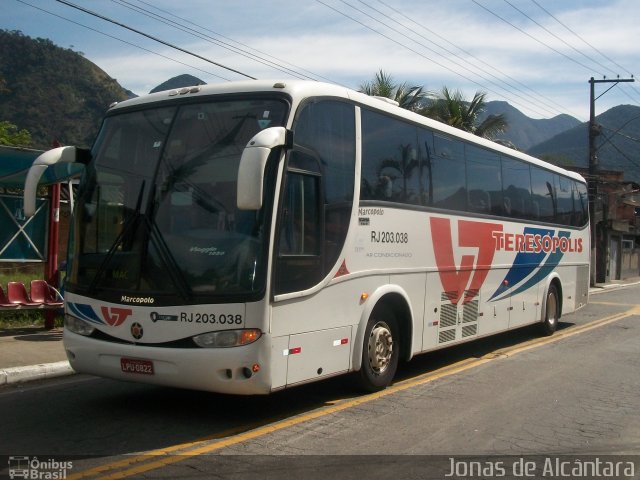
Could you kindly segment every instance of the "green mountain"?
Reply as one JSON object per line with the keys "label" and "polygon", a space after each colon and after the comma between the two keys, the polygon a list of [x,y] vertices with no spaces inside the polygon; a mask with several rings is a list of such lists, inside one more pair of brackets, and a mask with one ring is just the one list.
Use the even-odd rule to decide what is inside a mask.
{"label": "green mountain", "polygon": [[508,126],[505,132],[499,136],[499,140],[510,142],[518,149],[524,151],[556,135],[579,125],[580,121],[572,116],[564,114],[548,119],[533,119],[528,117],[505,101],[491,101],[486,104],[485,110],[479,120],[481,121],[485,118],[490,115],[504,114],[508,123]]}
{"label": "green mountain", "polygon": [[[34,148],[49,149],[55,141],[65,145],[91,146],[104,114],[111,103],[134,96],[98,67],[76,52],[56,46],[50,40],[29,38],[20,32],[0,30],[0,121],[7,121],[31,133]],[[500,139],[513,144],[519,149],[562,165],[587,167],[588,160],[587,125],[568,115],[560,115],[550,119],[531,119],[505,101],[488,102],[484,115],[504,113],[510,126]],[[625,179],[640,182],[640,107],[626,105],[613,108],[597,117],[597,121],[602,127],[602,134],[597,139],[601,169],[625,171]],[[205,83],[193,75],[179,75],[159,85],[153,91],[172,89]]]}
{"label": "green mountain", "polygon": [[[623,171],[625,180],[632,181],[640,183],[640,107],[629,105],[620,105],[601,114],[596,117],[596,123],[601,126],[601,133],[596,139],[600,170],[610,170]],[[561,133],[529,149],[528,153],[533,155],[561,165],[571,166],[588,167],[589,156],[588,147],[588,123],[583,123],[573,128]]]}
{"label": "green mountain", "polygon": [[101,69],[78,53],[55,45],[49,40],[40,38],[34,39],[15,31],[0,30],[0,121],[8,121],[31,133],[34,148],[48,149],[56,142],[66,145],[91,146],[101,123],[102,117],[111,103],[128,99],[131,95]]}
{"label": "green mountain", "polygon": [[207,84],[204,81],[194,76],[187,74],[183,74],[172,78],[164,82],[152,89],[149,93],[153,93],[163,91],[176,89],[193,86],[202,85]]}

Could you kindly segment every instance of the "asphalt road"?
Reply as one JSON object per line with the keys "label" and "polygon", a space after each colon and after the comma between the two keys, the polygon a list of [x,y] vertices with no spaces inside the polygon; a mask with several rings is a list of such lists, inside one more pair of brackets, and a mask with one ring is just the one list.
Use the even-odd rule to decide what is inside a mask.
{"label": "asphalt road", "polygon": [[[633,476],[640,474],[640,284],[592,295],[588,307],[563,319],[554,337],[540,338],[535,329],[527,328],[455,348],[423,355],[403,366],[393,386],[381,393],[364,396],[357,392],[349,375],[263,397],[237,397],[123,383],[80,375],[0,389],[0,463],[0,479],[9,472],[9,456],[33,459],[73,463],[64,473],[67,478],[222,478],[328,477],[347,478],[440,478],[452,472],[454,478],[507,478],[529,465],[538,478],[549,478],[559,454],[576,468],[575,458],[600,459],[631,468],[625,461],[635,461]],[[617,478],[631,478],[628,471],[619,470]]]}

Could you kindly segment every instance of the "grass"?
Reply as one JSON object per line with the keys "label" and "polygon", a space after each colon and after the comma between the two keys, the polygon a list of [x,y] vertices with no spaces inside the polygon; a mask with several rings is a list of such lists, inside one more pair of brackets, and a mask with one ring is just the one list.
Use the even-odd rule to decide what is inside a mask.
{"label": "grass", "polygon": [[[0,262],[0,283],[6,295],[6,287],[8,282],[13,281],[23,282],[28,287],[31,280],[43,278],[43,270],[44,268],[42,264],[7,264],[4,268]],[[0,310],[0,329],[14,328],[31,326],[36,327],[44,327],[45,313],[43,310],[37,310],[22,309],[18,310]],[[56,314],[55,323],[56,327],[62,326],[63,318],[61,314]]]}

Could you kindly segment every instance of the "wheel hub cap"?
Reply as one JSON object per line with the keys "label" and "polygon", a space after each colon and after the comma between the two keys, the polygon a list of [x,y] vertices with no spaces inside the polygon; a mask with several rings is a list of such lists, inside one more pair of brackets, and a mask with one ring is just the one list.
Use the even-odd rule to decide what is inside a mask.
{"label": "wheel hub cap", "polygon": [[371,332],[368,345],[369,359],[370,364],[374,372],[381,373],[387,368],[391,360],[393,349],[393,339],[389,327],[383,321],[374,326]]}

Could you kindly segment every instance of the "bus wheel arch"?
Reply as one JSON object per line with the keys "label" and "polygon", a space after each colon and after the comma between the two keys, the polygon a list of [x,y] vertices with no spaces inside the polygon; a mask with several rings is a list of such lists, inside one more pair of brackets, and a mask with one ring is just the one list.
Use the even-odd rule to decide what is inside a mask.
{"label": "bus wheel arch", "polygon": [[400,359],[407,360],[411,358],[412,318],[412,313],[406,296],[399,292],[388,292],[378,297],[375,303],[371,302],[371,307],[365,311],[361,319],[354,345],[353,360],[354,370],[358,370],[360,374],[360,384],[365,390],[374,391],[383,389],[390,384],[393,379]]}
{"label": "bus wheel arch", "polygon": [[540,325],[542,334],[548,336],[552,335],[557,329],[562,310],[562,285],[558,276],[550,279],[545,291],[542,304],[542,312]]}

